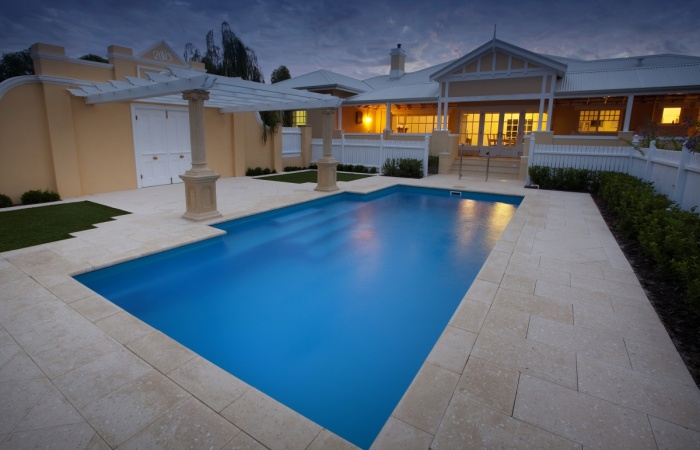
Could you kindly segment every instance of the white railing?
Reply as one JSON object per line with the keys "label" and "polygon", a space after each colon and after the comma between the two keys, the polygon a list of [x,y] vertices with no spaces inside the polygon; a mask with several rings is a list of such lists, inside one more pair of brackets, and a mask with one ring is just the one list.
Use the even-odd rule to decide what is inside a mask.
{"label": "white railing", "polygon": [[[333,139],[332,144],[333,157],[341,164],[363,165],[367,167],[374,167],[380,170],[387,159],[396,158],[411,158],[423,161],[423,177],[427,176],[429,140],[430,136],[426,135],[424,140],[409,141],[384,139],[380,134],[379,139],[360,139],[353,135],[353,139],[349,139],[344,136],[340,139]],[[316,162],[323,156],[323,139],[312,139],[312,162]]]}
{"label": "white railing", "polygon": [[554,145],[535,144],[533,139],[527,166],[541,166],[622,172],[653,183],[656,191],[666,195],[683,209],[688,210],[695,206],[700,207],[700,154],[692,153],[684,146],[682,151],[665,150],[657,149],[653,140],[648,148],[642,148],[640,152],[631,146],[599,147],[594,146]]}
{"label": "white railing", "polygon": [[297,157],[302,155],[302,150],[301,146],[302,134],[301,129],[297,127],[282,127],[282,157]]}

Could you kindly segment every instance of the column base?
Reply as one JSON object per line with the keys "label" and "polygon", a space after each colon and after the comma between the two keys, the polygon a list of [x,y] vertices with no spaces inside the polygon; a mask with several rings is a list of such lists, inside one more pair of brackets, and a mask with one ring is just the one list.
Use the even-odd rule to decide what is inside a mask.
{"label": "column base", "polygon": [[317,171],[318,179],[316,191],[329,192],[340,190],[337,184],[337,169],[338,161],[332,158],[323,158],[316,163],[318,168]]}
{"label": "column base", "polygon": [[212,171],[189,171],[180,176],[185,185],[186,205],[186,211],[182,217],[192,220],[199,221],[216,218],[223,216],[217,211],[216,182],[220,176]]}

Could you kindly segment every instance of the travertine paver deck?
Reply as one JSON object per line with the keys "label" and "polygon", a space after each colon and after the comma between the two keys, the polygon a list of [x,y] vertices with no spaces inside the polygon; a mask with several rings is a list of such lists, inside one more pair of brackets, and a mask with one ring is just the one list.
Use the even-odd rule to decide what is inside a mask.
{"label": "travertine paver deck", "polygon": [[[526,196],[445,331],[372,447],[377,449],[528,448],[700,448],[700,394],[629,265],[588,194],[525,190],[520,182],[483,181],[450,175],[410,181],[377,177],[338,185],[361,193],[397,182]],[[217,235],[221,231],[182,219],[184,196],[181,186],[169,186],[84,197],[134,213],[76,234],[78,238],[0,254],[0,448],[204,448],[339,449],[353,446],[215,366],[74,281],[69,275]],[[218,181],[219,211],[231,218],[327,195],[313,191],[313,186],[235,178]]]}

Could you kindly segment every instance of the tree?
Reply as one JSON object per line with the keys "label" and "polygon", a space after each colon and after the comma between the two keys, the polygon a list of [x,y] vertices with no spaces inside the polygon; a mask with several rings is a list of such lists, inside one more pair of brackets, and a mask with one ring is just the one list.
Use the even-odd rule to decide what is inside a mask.
{"label": "tree", "polygon": [[[272,84],[292,78],[291,77],[289,70],[286,66],[282,65],[276,69],[272,71],[271,78],[271,82]],[[284,127],[291,127],[293,124],[293,111],[284,111],[281,116],[282,116],[282,122]]]}
{"label": "tree", "polygon": [[78,59],[83,60],[96,62],[103,63],[108,63],[110,62],[106,59],[98,55],[92,54],[87,54],[78,58]]}
{"label": "tree", "polygon": [[[212,74],[230,77],[239,77],[245,80],[264,83],[264,76],[259,66],[255,52],[244,44],[232,30],[227,22],[223,22],[221,26],[221,48],[215,43],[214,30],[210,30],[206,36],[206,51],[203,56],[194,45],[189,43],[185,46],[184,57],[186,61],[204,62],[206,71]],[[263,142],[267,141],[268,133],[275,133],[280,121],[279,111],[261,111],[260,116],[263,123],[263,129],[262,136]]]}
{"label": "tree", "polygon": [[0,60],[0,82],[13,77],[27,75],[32,75],[35,73],[30,49],[18,51],[17,52],[3,53],[2,57]]}
{"label": "tree", "polygon": [[216,44],[213,29],[206,34],[206,51],[203,56],[193,44],[188,43],[185,48],[184,57],[186,61],[203,62],[208,73],[229,77],[239,77],[246,80],[264,83],[264,77],[258,63],[256,53],[244,44],[232,30],[227,22],[223,22],[221,26],[221,47]]}
{"label": "tree", "polygon": [[289,70],[286,66],[282,65],[276,69],[272,71],[271,78],[271,82],[272,84],[292,78],[291,77]]}

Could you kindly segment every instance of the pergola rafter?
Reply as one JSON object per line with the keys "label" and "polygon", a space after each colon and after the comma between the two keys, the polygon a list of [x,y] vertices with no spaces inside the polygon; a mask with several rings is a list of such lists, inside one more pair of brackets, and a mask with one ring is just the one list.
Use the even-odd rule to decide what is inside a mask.
{"label": "pergola rafter", "polygon": [[208,74],[189,69],[169,67],[167,71],[156,73],[146,73],[147,78],[125,77],[125,81],[110,80],[109,83],[93,83],[69,90],[73,95],[85,98],[86,104],[96,104],[127,101],[141,101],[146,100],[171,104],[187,104],[181,97],[182,92],[193,90],[209,91],[210,95],[207,106],[219,108],[223,113],[271,110],[287,110],[338,107],[342,100],[334,96],[258,83],[236,78],[231,78]]}

